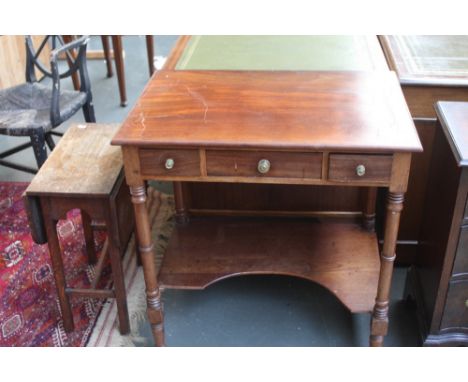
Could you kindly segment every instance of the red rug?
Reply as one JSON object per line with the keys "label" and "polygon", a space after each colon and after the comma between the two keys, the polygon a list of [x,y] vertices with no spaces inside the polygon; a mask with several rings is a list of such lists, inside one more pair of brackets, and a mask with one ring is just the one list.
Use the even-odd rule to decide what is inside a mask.
{"label": "red rug", "polygon": [[[0,183],[0,346],[85,346],[101,309],[103,301],[83,298],[71,298],[75,329],[72,333],[64,333],[47,244],[39,246],[32,241],[21,195],[27,187],[27,183]],[[77,288],[88,287],[93,276],[93,268],[87,262],[80,214],[78,210],[68,212],[67,220],[59,221],[58,228],[67,282],[67,286]],[[95,247],[99,254],[105,239],[105,232],[96,231],[94,235]],[[108,269],[103,271],[101,285],[109,283],[110,273]]]}

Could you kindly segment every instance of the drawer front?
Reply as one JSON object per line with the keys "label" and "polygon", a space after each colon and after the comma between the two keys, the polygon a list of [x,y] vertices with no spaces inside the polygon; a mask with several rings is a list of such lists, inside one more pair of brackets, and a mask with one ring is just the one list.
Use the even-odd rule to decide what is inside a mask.
{"label": "drawer front", "polygon": [[214,176],[247,177],[267,177],[290,178],[317,179],[321,179],[322,159],[322,153],[299,153],[279,152],[257,151],[228,151],[208,150],[206,153],[206,158],[207,176]]}
{"label": "drawer front", "polygon": [[468,273],[468,226],[463,226],[460,230],[459,242],[457,247],[455,260],[453,270],[453,275],[465,273]]}
{"label": "drawer front", "polygon": [[450,282],[445,306],[442,318],[441,327],[440,329],[465,327],[468,328],[468,281],[458,281],[456,282]]}
{"label": "drawer front", "polygon": [[162,176],[191,176],[200,176],[200,162],[198,150],[157,149],[142,149],[139,151],[141,172],[143,175]]}
{"label": "drawer front", "polygon": [[391,155],[365,155],[343,154],[330,154],[329,161],[329,170],[328,174],[329,180],[338,181],[364,181],[381,182],[385,183],[389,182],[391,175],[393,156]]}

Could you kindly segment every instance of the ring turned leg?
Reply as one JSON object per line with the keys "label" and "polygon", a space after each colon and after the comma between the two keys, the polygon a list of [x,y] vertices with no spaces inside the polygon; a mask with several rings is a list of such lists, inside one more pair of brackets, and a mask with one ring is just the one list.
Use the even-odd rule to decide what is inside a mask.
{"label": "ring turned leg", "polygon": [[144,277],[146,286],[147,306],[147,313],[156,346],[164,346],[163,312],[162,311],[161,297],[157,279],[156,266],[154,256],[153,246],[147,208],[146,207],[146,191],[144,185],[142,184],[137,186],[130,186],[130,191],[135,214],[135,220],[139,244],[139,250],[143,267]]}
{"label": "ring turned leg", "polygon": [[387,333],[388,327],[388,320],[389,298],[394,262],[396,256],[395,252],[400,216],[403,207],[404,193],[395,193],[389,192],[387,202],[387,212],[385,226],[384,242],[381,257],[380,271],[377,295],[376,302],[372,313],[370,343],[371,346],[382,346],[384,337]]}

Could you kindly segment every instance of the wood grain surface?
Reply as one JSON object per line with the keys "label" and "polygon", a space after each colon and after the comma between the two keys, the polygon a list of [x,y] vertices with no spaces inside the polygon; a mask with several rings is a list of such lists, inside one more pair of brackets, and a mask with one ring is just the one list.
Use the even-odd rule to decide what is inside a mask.
{"label": "wood grain surface", "polygon": [[154,76],[112,142],[119,145],[215,147],[274,148],[305,150],[342,149],[344,144],[349,151],[374,151],[383,152],[406,151],[421,151],[421,145],[395,74],[390,72],[361,73],[345,72],[280,72],[162,71]]}
{"label": "wood grain surface", "polygon": [[380,264],[376,236],[366,231],[356,224],[333,223],[310,219],[236,218],[192,218],[189,224],[176,226],[165,254],[159,275],[161,288],[203,289],[214,282],[232,276],[259,274],[278,274],[304,278],[318,283],[327,288],[353,312],[367,312],[371,310],[375,301]]}
{"label": "wood grain surface", "polygon": [[[321,179],[322,153],[297,153],[258,151],[208,150],[206,153],[206,160],[207,174],[211,176],[251,176],[258,177],[262,176],[269,177],[308,178]],[[267,173],[263,174],[258,171],[258,163],[262,160],[268,160],[271,165],[270,169]]]}
{"label": "wood grain surface", "polygon": [[110,145],[111,138],[119,128],[119,124],[87,124],[72,125],[65,134],[32,181],[25,192],[29,195],[43,195],[48,194],[69,196],[76,195],[86,196],[109,195],[122,169],[122,154],[120,148]]}

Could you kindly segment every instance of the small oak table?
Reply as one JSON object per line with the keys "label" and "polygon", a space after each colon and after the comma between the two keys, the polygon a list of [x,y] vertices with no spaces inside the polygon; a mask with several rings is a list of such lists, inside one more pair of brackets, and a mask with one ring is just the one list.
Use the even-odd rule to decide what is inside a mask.
{"label": "small oak table", "polygon": [[[160,291],[165,288],[202,289],[214,282],[231,276],[249,274],[281,274],[304,278],[321,284],[337,296],[351,312],[372,312],[370,345],[381,346],[388,327],[388,303],[400,214],[407,185],[412,152],[421,151],[421,145],[395,74],[389,72],[215,71],[200,71],[161,71],[154,76],[112,142],[122,146],[126,179],[132,195],[147,293],[148,317],[156,344],[164,345],[163,318]],[[376,234],[354,222],[331,219],[209,217],[189,218],[179,181],[351,186],[366,187],[389,187],[383,249],[379,260]],[[171,238],[158,275],[155,267],[144,185],[147,179],[175,181],[176,211],[179,222]],[[373,206],[371,201],[365,205],[365,227],[372,227]]]}

